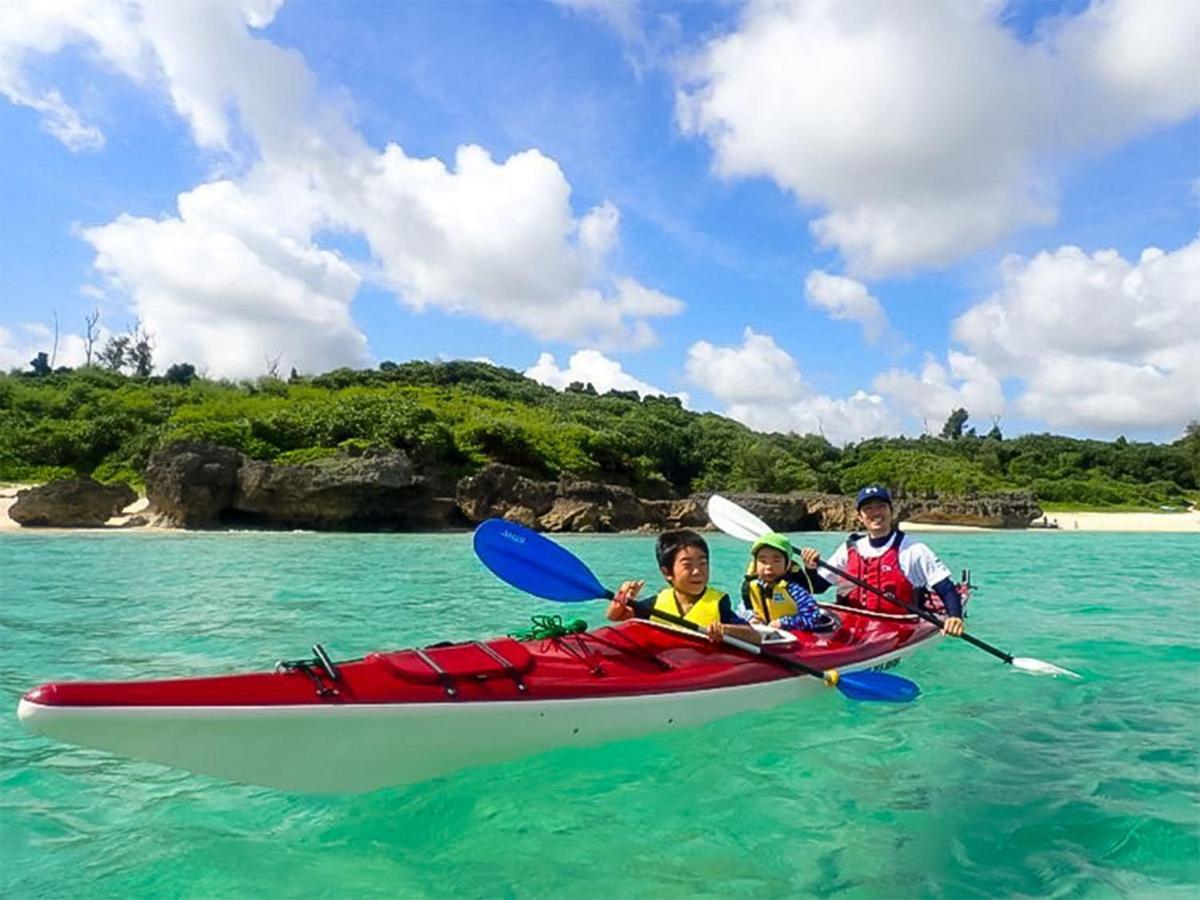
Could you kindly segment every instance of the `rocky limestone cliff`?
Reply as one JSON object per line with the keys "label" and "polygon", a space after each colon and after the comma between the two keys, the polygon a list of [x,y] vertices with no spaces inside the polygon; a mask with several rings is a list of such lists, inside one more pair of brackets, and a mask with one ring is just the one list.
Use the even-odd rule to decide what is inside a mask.
{"label": "rocky limestone cliff", "polygon": [[100,527],[137,499],[137,494],[125,484],[104,485],[89,477],[82,477],[55,481],[18,492],[16,501],[9,509],[8,514],[12,520],[26,527]]}
{"label": "rocky limestone cliff", "polygon": [[209,528],[221,525],[221,515],[233,506],[238,486],[238,471],[247,457],[235,450],[206,442],[181,442],[154,453],[150,457],[144,478],[154,524],[169,527],[192,528]]}
{"label": "rocky limestone cliff", "polygon": [[1019,491],[974,497],[902,497],[897,499],[897,507],[901,520],[929,524],[960,525],[993,528],[1026,528],[1043,513],[1031,492]]}
{"label": "rocky limestone cliff", "polygon": [[[193,528],[240,526],[340,530],[435,530],[469,526],[499,516],[545,532],[656,531],[678,527],[707,528],[706,493],[678,499],[646,499],[626,487],[600,483],[565,474],[555,481],[535,480],[508,466],[494,463],[457,482],[453,497],[444,497],[430,485],[446,484],[445,472],[418,472],[412,460],[401,451],[370,451],[357,455],[341,455],[301,465],[280,465],[252,460],[234,450],[204,443],[179,443],[153,454],[145,476],[156,524]],[[898,518],[920,522],[1022,528],[1042,513],[1027,493],[974,498],[896,497]],[[734,493],[729,497],[781,531],[850,531],[857,527],[852,497],[812,492],[782,494]]]}
{"label": "rocky limestone cliff", "polygon": [[206,529],[232,525],[273,528],[308,528],[322,530],[433,530],[466,525],[451,499],[432,496],[405,453],[398,451],[336,456],[299,465],[280,465],[253,460],[231,449],[200,442],[175,444],[152,455],[144,478],[156,525]]}
{"label": "rocky limestone cliff", "polygon": [[537,481],[523,476],[514,468],[494,463],[459,482],[456,493],[457,505],[472,525],[493,517],[502,517],[539,530],[554,532],[608,532],[677,526],[670,524],[685,520],[690,524],[701,524],[702,512],[688,505],[687,501],[649,500],[638,497],[630,488],[587,481],[565,474],[556,482]]}
{"label": "rocky limestone cliff", "polygon": [[[699,494],[676,500],[648,500],[637,496],[628,488],[594,483],[563,475],[556,483],[529,479],[511,467],[493,463],[457,485],[456,500],[465,518],[473,524],[499,516],[542,531],[605,532],[631,530],[654,531],[679,527],[709,528],[705,507],[709,494]],[[1030,493],[1019,492],[975,498],[896,497],[897,518],[918,522],[1012,528],[1025,527],[1042,513]],[[780,531],[854,531],[858,526],[853,497],[815,492],[795,492],[786,494],[730,493],[728,497]]]}

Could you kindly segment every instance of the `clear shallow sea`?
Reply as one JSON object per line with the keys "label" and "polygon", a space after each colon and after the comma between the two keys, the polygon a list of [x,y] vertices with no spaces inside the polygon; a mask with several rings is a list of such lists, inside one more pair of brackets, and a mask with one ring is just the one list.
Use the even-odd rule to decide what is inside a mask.
{"label": "clear shallow sea", "polygon": [[[471,556],[469,536],[254,534],[20,534],[0,536],[0,897],[27,897],[671,897],[682,896],[993,897],[1196,897],[1200,882],[1200,541],[1189,535],[1079,534],[938,534],[930,541],[954,571],[969,565],[978,584],[969,625],[977,634],[1019,655],[1041,657],[1084,673],[1082,684],[1022,675],[964,645],[942,644],[900,667],[925,693],[911,706],[854,704],[829,691],[819,700],[736,717],[698,729],[594,748],[562,750],[413,786],[354,796],[312,797],[237,785],[45,741],[21,730],[14,709],[24,690],[53,679],[157,677],[267,668],[322,641],[337,659],[409,644],[492,635],[524,626],[533,612],[579,613],[599,624],[601,603],[567,607],[523,597],[493,580]],[[650,537],[566,538],[606,583],[653,573]],[[730,590],[737,582],[746,545],[714,538],[714,583]],[[813,535],[810,541],[830,552],[837,536]]]}

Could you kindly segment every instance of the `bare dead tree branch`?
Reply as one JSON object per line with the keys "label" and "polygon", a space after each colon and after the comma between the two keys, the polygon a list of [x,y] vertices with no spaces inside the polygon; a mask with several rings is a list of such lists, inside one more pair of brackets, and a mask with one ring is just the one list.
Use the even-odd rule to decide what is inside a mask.
{"label": "bare dead tree branch", "polygon": [[56,363],[57,351],[59,340],[60,324],[56,309],[52,309],[53,327],[53,341],[49,366],[53,369]]}
{"label": "bare dead tree branch", "polygon": [[84,336],[85,350],[85,365],[91,367],[95,350],[95,345],[99,335],[99,326],[100,314],[98,308],[94,307],[92,311],[85,316],[85,332]]}

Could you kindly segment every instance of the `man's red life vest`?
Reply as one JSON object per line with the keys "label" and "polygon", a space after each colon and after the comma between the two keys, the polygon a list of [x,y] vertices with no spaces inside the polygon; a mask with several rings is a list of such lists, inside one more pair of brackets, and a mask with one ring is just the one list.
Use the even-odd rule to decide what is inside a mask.
{"label": "man's red life vest", "polygon": [[[873,558],[866,558],[858,552],[855,536],[848,541],[846,570],[851,575],[885,592],[890,592],[903,602],[912,603],[914,599],[914,587],[902,570],[899,558],[899,548],[903,540],[903,535],[898,529],[885,552]],[[905,614],[907,610],[862,587],[851,586],[849,592],[843,596],[843,601],[849,605],[890,614]]]}

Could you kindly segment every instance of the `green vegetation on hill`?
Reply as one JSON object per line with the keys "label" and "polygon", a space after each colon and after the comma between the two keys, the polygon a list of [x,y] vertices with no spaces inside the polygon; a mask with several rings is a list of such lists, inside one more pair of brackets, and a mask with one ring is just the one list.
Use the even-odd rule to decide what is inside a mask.
{"label": "green vegetation on hill", "polygon": [[983,438],[964,430],[965,410],[950,416],[945,437],[877,438],[837,449],[821,437],[756,433],[729,418],[684,410],[677,400],[614,391],[601,396],[585,384],[556,392],[513,371],[480,363],[383,363],[378,370],[337,370],[318,376],[235,383],[197,378],[191,366],[173,366],[164,377],[138,377],[96,368],[0,376],[0,481],[32,481],[89,472],[100,480],[138,483],[151,451],[176,440],[209,440],[235,448],[254,458],[294,463],[330,455],[343,446],[403,448],[421,462],[458,474],[470,473],[489,461],[505,462],[541,478],[569,473],[631,486],[643,495],[666,496],[707,489],[772,491],[811,489],[845,493],[873,480],[912,492],[960,494],[1029,488],[1046,503],[1112,507],[1183,505],[1200,487],[1200,428],[1170,445],[1032,435],[1005,440],[996,428]]}

